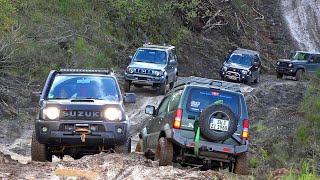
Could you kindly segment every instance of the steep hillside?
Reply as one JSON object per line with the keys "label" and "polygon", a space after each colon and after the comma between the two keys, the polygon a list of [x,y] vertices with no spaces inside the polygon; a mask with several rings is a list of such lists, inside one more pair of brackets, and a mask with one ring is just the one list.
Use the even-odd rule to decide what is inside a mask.
{"label": "steep hillside", "polygon": [[[120,70],[124,69],[128,63],[126,57],[133,54],[134,50],[147,40],[154,43],[165,42],[176,45],[178,50],[179,61],[182,75],[195,75],[215,77],[228,49],[237,47],[254,49],[261,52],[263,59],[264,70],[269,71],[277,58],[286,56],[290,48],[281,19],[280,11],[277,7],[278,1],[274,0],[262,1],[239,0],[233,1],[204,0],[188,1],[147,1],[137,0],[130,2],[121,0],[111,1],[90,1],[66,0],[45,2],[40,0],[20,1],[1,0],[3,13],[0,17],[2,21],[2,27],[0,31],[0,68],[7,70],[14,74],[40,78],[44,77],[49,69],[64,67],[105,67]],[[188,67],[193,67],[191,71]]]}

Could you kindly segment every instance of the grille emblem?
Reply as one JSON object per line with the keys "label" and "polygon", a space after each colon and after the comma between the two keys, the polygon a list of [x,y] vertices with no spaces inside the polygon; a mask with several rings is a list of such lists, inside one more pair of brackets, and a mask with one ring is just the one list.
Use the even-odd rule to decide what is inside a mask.
{"label": "grille emblem", "polygon": [[101,117],[101,113],[96,111],[95,112],[91,111],[63,111],[62,114],[63,117],[92,117],[97,118]]}

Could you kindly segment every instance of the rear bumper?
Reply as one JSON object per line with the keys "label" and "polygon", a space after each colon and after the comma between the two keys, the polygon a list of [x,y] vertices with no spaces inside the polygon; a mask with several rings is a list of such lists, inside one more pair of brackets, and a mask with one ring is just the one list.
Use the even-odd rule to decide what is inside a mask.
{"label": "rear bumper", "polygon": [[163,84],[165,81],[165,77],[163,76],[158,77],[154,76],[146,75],[135,74],[131,74],[125,73],[125,80],[131,81],[132,85],[133,84],[150,85],[151,86],[155,84]]}
{"label": "rear bumper", "polygon": [[280,67],[276,67],[275,69],[277,73],[283,74],[289,76],[295,76],[296,70],[294,68]]}
{"label": "rear bumper", "polygon": [[[234,156],[244,153],[248,151],[249,144],[247,140],[243,140],[243,143],[240,145],[234,145],[205,141],[200,141],[199,144],[199,150],[200,154],[204,154],[212,152],[218,152],[223,153]],[[186,138],[181,136],[180,130],[173,129],[171,135],[173,142],[185,148],[194,148],[194,143],[195,145],[194,139],[192,139]],[[205,153],[200,153],[202,152],[207,152]]]}
{"label": "rear bumper", "polygon": [[[130,128],[129,127],[128,122],[112,122],[90,121],[54,121],[36,120],[35,123],[36,138],[40,143],[49,145],[50,146],[103,146],[120,145],[125,143],[129,137]],[[72,128],[80,124],[87,124],[90,130],[91,125],[97,126],[99,130],[92,130],[86,134],[84,143],[81,139],[81,133],[75,132],[75,128]],[[122,129],[121,133],[116,132],[118,128]],[[43,132],[43,127],[47,128],[47,132]],[[71,129],[63,128],[67,126]]]}

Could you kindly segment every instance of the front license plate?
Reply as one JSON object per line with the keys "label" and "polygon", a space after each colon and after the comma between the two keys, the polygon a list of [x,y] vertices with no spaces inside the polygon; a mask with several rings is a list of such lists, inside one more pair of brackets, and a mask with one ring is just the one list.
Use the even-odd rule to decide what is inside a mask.
{"label": "front license plate", "polygon": [[210,125],[210,129],[222,131],[228,131],[229,126],[229,122],[228,120],[224,120],[220,119],[211,118]]}

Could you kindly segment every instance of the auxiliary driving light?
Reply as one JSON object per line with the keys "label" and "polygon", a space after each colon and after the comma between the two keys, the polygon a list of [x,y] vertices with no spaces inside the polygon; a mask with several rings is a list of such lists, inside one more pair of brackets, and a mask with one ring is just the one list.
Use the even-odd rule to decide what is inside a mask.
{"label": "auxiliary driving light", "polygon": [[118,128],[117,129],[117,133],[121,134],[123,131],[124,130],[120,127]]}
{"label": "auxiliary driving light", "polygon": [[48,128],[44,126],[45,127],[42,127],[41,131],[42,129],[42,132],[46,133],[48,130]]}

